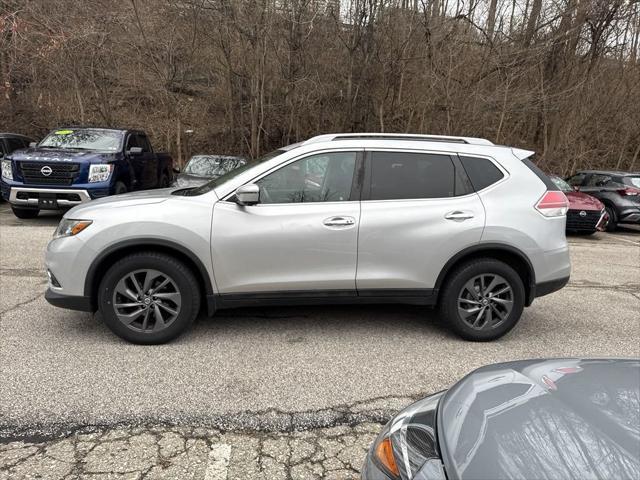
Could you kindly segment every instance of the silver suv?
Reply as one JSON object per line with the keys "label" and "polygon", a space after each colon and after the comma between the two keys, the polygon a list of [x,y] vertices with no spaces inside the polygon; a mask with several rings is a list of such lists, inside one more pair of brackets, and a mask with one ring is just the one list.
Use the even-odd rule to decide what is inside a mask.
{"label": "silver suv", "polygon": [[100,310],[105,322],[116,334],[132,342],[151,344],[169,341],[187,329],[202,309],[210,316],[218,309],[246,306],[357,303],[394,303],[439,306],[441,316],[456,333],[468,340],[484,341],[498,338],[513,328],[533,299],[562,288],[569,280],[570,262],[565,230],[567,199],[530,160],[533,152],[501,146],[479,138],[380,134],[325,134],[278,150],[196,188],[167,189],[119,195],[78,206],[66,213],[47,248],[46,262],[50,283],[45,298],[55,306],[87,311]]}

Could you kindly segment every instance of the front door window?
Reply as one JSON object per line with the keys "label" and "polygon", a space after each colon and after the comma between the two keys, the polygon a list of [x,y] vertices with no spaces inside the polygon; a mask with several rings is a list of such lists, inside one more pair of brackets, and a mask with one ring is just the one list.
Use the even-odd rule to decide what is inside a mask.
{"label": "front door window", "polygon": [[269,204],[303,203],[314,202],[331,202],[348,201],[350,198],[356,162],[356,152],[334,152],[310,156],[289,164],[270,174],[256,182],[260,189],[260,203]]}

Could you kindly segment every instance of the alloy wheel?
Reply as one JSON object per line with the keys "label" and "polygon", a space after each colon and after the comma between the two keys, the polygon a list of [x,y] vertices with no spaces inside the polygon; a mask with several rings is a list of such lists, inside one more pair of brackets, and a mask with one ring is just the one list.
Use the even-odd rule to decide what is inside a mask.
{"label": "alloy wheel", "polygon": [[470,327],[477,330],[486,330],[496,328],[506,320],[513,309],[514,301],[513,289],[507,280],[500,275],[492,274],[481,274],[472,278],[464,284],[458,296],[458,312],[462,320]]}
{"label": "alloy wheel", "polygon": [[118,320],[130,329],[140,332],[157,332],[166,328],[174,322],[181,310],[181,294],[174,280],[169,276],[157,270],[149,269],[144,269],[130,272],[117,282],[113,295],[113,307]]}

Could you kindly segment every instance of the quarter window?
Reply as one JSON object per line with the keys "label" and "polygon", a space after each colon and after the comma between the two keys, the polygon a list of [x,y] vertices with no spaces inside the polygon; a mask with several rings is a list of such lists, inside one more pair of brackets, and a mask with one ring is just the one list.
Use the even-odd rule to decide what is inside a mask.
{"label": "quarter window", "polygon": [[472,183],[475,190],[479,191],[501,180],[504,176],[502,172],[489,160],[485,158],[460,156],[460,159]]}
{"label": "quarter window", "polygon": [[287,165],[256,182],[260,189],[260,203],[266,204],[281,203],[324,202],[348,201],[350,197],[354,175],[357,154],[353,152],[334,152],[332,153],[320,154],[307,157]]}
{"label": "quarter window", "polygon": [[586,174],[582,173],[580,173],[573,176],[566,181],[572,186],[582,186],[582,184],[586,176]]}
{"label": "quarter window", "polygon": [[450,156],[433,154],[396,152],[371,152],[371,183],[370,200],[408,199],[439,198],[453,197],[455,193],[455,169]]}

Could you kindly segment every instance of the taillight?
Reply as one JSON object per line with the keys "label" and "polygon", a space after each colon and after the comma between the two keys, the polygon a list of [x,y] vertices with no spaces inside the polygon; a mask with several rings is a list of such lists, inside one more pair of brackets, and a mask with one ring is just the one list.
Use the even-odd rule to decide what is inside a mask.
{"label": "taillight", "polygon": [[563,192],[559,191],[547,191],[540,199],[535,206],[536,210],[546,217],[557,217],[566,215],[569,204],[567,199]]}
{"label": "taillight", "polygon": [[640,195],[640,190],[634,188],[629,187],[622,189],[618,190],[618,194],[625,196],[636,196]]}

